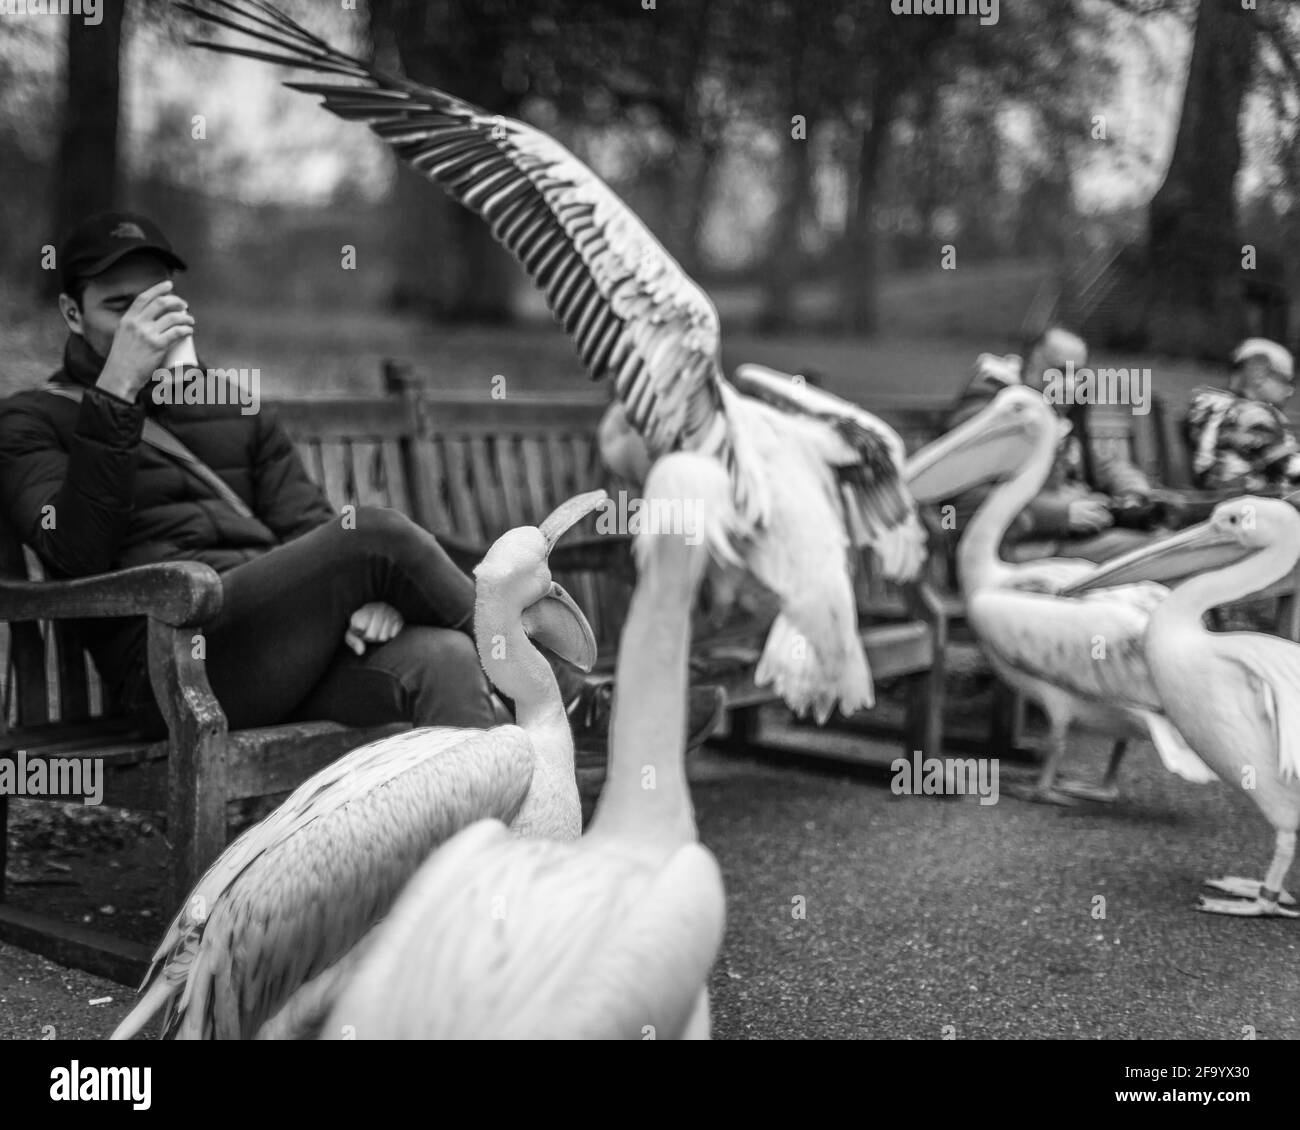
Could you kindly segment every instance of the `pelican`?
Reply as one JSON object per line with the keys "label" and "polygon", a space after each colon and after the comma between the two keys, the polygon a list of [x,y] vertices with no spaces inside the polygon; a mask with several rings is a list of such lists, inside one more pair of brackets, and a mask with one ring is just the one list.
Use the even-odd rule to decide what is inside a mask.
{"label": "pelican", "polygon": [[[1130,738],[1149,736],[1168,769],[1193,780],[1206,781],[1212,776],[1169,722],[1143,657],[1141,642],[1150,611],[1168,591],[1157,585],[1110,587],[1084,600],[1057,596],[1067,584],[1092,575],[1098,567],[1090,562],[1059,558],[1013,564],[1000,560],[997,550],[1011,522],[1042,487],[1050,471],[1065,424],[1038,393],[1020,385],[1001,391],[983,411],[915,454],[907,466],[908,487],[920,503],[951,496],[973,486],[1000,480],[971,519],[958,547],[958,570],[969,623],[999,677],[1042,705],[1050,724],[1047,757],[1029,798],[1069,805],[1074,797],[1114,800],[1117,770]],[[1057,779],[1070,727],[1080,719],[1117,739],[1102,786]]]}
{"label": "pelican", "polygon": [[[637,541],[639,579],[620,644],[609,773],[589,830],[577,843],[519,840],[496,820],[479,821],[439,849],[411,880],[332,1008],[324,1030],[325,1038],[707,1038],[710,1030],[706,977],[724,936],[725,895],[717,860],[698,842],[683,755],[691,606],[705,566],[705,551],[678,533],[642,531]],[[727,476],[716,460],[683,452],[657,461],[645,486],[654,499],[702,499],[707,506],[729,506]]]}
{"label": "pelican", "polygon": [[1288,501],[1247,496],[1219,504],[1208,521],[1109,562],[1074,588],[1078,591],[1141,580],[1182,581],[1151,613],[1145,639],[1147,662],[1170,719],[1224,782],[1245,789],[1275,830],[1275,851],[1263,881],[1234,877],[1210,880],[1205,885],[1234,897],[1199,899],[1199,910],[1241,916],[1300,916],[1283,885],[1293,860],[1300,817],[1300,644],[1256,632],[1207,632],[1202,621],[1208,609],[1247,597],[1291,572],[1300,556],[1300,517]]}
{"label": "pelican", "polygon": [[274,812],[235,840],[199,880],[156,952],[142,988],[144,997],[115,1030],[112,1039],[131,1039],[160,1008],[167,1008],[163,1031],[184,1038],[250,1038],[304,985],[329,972],[387,911],[405,883],[436,846],[482,817],[495,817],[517,834],[576,840],[582,828],[572,738],[560,693],[550,666],[529,638],[588,671],[596,660],[594,635],[574,600],[551,578],[546,557],[562,533],[605,501],[603,490],[570,498],[537,527],[516,528],[501,536],[476,568],[475,640],[488,679],[515,702],[517,724],[482,730],[442,727],[416,729],[360,747],[309,778]]}
{"label": "pelican", "polygon": [[[900,437],[879,419],[829,394],[757,371],[737,376],[745,391],[722,376],[719,317],[710,299],[607,185],[552,137],[524,123],[485,111],[444,92],[383,73],[336,50],[270,5],[215,0],[238,20],[184,3],[179,7],[273,47],[274,51],[193,40],[198,46],[358,80],[360,84],[290,83],[291,88],[321,96],[325,107],[342,118],[365,122],[406,161],[486,222],[546,296],[551,310],[573,339],[591,378],[613,377],[615,395],[652,460],[680,449],[714,458],[730,473],[734,522],[720,513],[706,539],[718,563],[743,565],[778,598],[779,607],[756,671],[756,682],[770,686],[797,712],[824,722],[837,704],[845,714],[874,705],[874,690],[860,637],[851,574],[855,543],[871,545],[887,578],[914,578],[924,558],[924,530],[900,480],[905,451]],[[717,533],[724,523],[734,534],[734,544]]]}

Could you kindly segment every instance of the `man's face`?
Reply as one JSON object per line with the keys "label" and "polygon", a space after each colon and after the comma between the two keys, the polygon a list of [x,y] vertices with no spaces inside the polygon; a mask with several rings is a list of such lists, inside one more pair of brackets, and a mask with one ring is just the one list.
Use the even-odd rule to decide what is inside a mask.
{"label": "man's face", "polygon": [[60,309],[71,332],[80,334],[100,357],[107,357],[122,316],[141,292],[158,283],[172,277],[172,271],[160,257],[146,251],[128,256],[88,281],[79,307],[68,295],[60,295]]}
{"label": "man's face", "polygon": [[1283,408],[1293,393],[1293,384],[1289,379],[1272,367],[1265,357],[1251,357],[1245,364],[1246,373],[1245,390],[1250,398],[1279,408]]}
{"label": "man's face", "polygon": [[1022,370],[1022,383],[1041,392],[1045,384],[1044,375],[1047,369],[1055,369],[1064,373],[1071,362],[1076,370],[1086,365],[1088,353],[1085,343],[1073,334],[1060,331],[1053,331],[1033,349],[1029,356],[1025,358]]}

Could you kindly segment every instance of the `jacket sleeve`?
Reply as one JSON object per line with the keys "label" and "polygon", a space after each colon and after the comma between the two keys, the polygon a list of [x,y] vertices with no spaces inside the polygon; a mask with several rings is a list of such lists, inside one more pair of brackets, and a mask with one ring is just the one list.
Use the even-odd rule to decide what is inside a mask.
{"label": "jacket sleeve", "polygon": [[1110,495],[1134,494],[1145,498],[1151,494],[1151,485],[1146,475],[1132,463],[1120,444],[1093,439],[1090,444],[1092,465],[1096,479],[1096,489]]}
{"label": "jacket sleeve", "polygon": [[1018,517],[1010,532],[1016,535],[1014,540],[1033,540],[1039,538],[1058,538],[1068,536],[1071,532],[1069,521],[1069,505],[1077,496],[1046,488],[1031,501]]}
{"label": "jacket sleeve", "polygon": [[39,408],[32,394],[13,398],[0,405],[0,504],[14,531],[34,549],[55,576],[74,577],[110,571],[131,518],[136,467],[144,416],[141,407],[94,388],[87,390],[79,406],[73,432],[65,442],[51,416]]}
{"label": "jacket sleeve", "polygon": [[254,469],[255,510],[259,518],[283,541],[291,540],[333,519],[337,516],[323,491],[308,475],[297,452],[287,434],[277,420],[263,413],[259,414]]}

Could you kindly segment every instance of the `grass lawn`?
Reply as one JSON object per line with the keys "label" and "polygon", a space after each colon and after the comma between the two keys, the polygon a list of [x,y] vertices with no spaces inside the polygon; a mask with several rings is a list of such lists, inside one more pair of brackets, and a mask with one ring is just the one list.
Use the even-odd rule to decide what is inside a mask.
{"label": "grass lawn", "polygon": [[[357,395],[380,391],[380,362],[388,356],[412,364],[436,388],[490,392],[493,376],[504,375],[508,391],[574,391],[592,389],[564,332],[549,319],[538,295],[530,290],[522,294],[520,322],[507,327],[435,326],[421,319],[373,311],[252,308],[233,299],[195,302],[199,346],[209,363],[261,369],[263,394],[269,397]],[[873,399],[902,397],[944,402],[963,385],[978,352],[1014,350],[1022,318],[1045,274],[1040,264],[1015,262],[945,271],[906,272],[889,278],[882,289],[882,333],[868,341],[811,329],[774,338],[750,332],[758,295],[752,288],[725,288],[714,294],[724,325],[724,362],[728,370],[747,359],[795,373],[815,368],[830,389],[871,408]],[[8,313],[0,373],[0,395],[41,382],[57,364],[64,335],[57,311],[34,308],[13,294],[3,296]],[[1154,393],[1181,402],[1195,384],[1222,379],[1212,368],[1184,361],[1102,353],[1093,359],[1100,365],[1151,367]],[[797,309],[813,323],[825,316],[830,298],[824,289],[812,285],[801,293]]]}

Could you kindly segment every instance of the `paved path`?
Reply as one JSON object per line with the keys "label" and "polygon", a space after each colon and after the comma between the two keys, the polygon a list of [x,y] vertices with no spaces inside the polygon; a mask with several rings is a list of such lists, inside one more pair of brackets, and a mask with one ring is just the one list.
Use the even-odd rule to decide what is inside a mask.
{"label": "paved path", "polygon": [[[1262,1038],[1300,1038],[1300,921],[1231,919],[1198,914],[1193,908],[1200,877],[1231,872],[1258,876],[1267,862],[1272,835],[1247,799],[1220,785],[1199,788],[1165,776],[1148,746],[1134,749],[1123,777],[1127,798],[1109,809],[1038,807],[1005,796],[997,803],[894,796],[885,779],[866,781],[775,769],[709,752],[693,763],[693,779],[701,833],[722,863],[728,886],[729,932],[712,981],[715,1034],[723,1038],[939,1038],[950,1024],[958,1038],[1240,1038],[1248,1025]],[[0,1036],[39,1038],[47,1024],[61,1037],[106,1035],[129,1005],[130,991],[0,946]],[[1101,774],[1105,752],[1101,742],[1085,741],[1080,748],[1080,775]],[[1092,917],[1095,897],[1105,897],[1105,919]],[[792,917],[796,897],[805,899],[806,919]],[[1003,766],[1003,780],[1024,768]]]}

